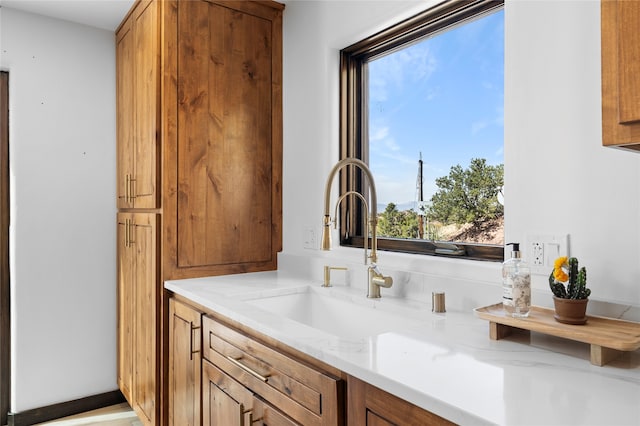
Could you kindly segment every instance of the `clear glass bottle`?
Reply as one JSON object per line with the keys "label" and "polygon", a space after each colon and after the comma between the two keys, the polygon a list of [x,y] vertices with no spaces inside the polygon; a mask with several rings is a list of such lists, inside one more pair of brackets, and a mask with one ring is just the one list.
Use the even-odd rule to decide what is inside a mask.
{"label": "clear glass bottle", "polygon": [[531,304],[531,277],[529,265],[521,258],[519,247],[519,243],[510,243],[506,245],[513,245],[513,250],[511,253],[511,258],[505,261],[502,268],[503,284],[503,308],[510,316],[523,318],[529,315]]}

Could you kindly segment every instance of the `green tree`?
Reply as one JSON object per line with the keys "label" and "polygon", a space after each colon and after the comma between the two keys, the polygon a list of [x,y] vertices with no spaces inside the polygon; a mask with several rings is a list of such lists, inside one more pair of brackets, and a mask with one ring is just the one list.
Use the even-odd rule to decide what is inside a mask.
{"label": "green tree", "polygon": [[452,166],[449,175],[436,179],[436,184],[439,189],[432,197],[429,212],[430,218],[448,224],[454,223],[458,224],[471,223],[476,227],[486,220],[498,217],[504,214],[503,206],[498,202],[497,195],[503,184],[504,165],[491,166],[487,164],[485,159],[473,158],[468,169],[463,169],[461,165]]}
{"label": "green tree", "polygon": [[396,238],[417,238],[419,225],[418,217],[417,213],[411,210],[402,211],[398,211],[396,204],[390,202],[383,213],[378,214],[377,234],[380,236]]}

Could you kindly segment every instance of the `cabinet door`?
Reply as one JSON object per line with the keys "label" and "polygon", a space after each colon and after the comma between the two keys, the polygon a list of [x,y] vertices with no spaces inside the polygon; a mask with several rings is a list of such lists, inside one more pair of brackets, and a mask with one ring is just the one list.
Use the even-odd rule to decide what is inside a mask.
{"label": "cabinet door", "polygon": [[133,379],[133,365],[134,343],[133,337],[134,319],[134,307],[135,267],[134,251],[129,247],[129,234],[131,227],[132,215],[119,213],[117,217],[117,248],[118,252],[117,263],[117,342],[117,375],[119,387],[126,399],[131,403],[132,399]]}
{"label": "cabinet door", "polygon": [[158,410],[156,399],[158,394],[157,381],[157,370],[158,350],[157,339],[159,327],[159,293],[157,289],[156,263],[157,245],[157,215],[144,213],[118,213],[118,379],[121,390],[144,424],[155,424]]}
{"label": "cabinet door", "polygon": [[254,413],[254,418],[252,426],[300,426],[300,424],[294,421],[267,403],[254,396],[253,409]]}
{"label": "cabinet door", "polygon": [[239,426],[243,425],[260,426],[301,426],[267,403],[258,398],[254,394],[208,361],[203,360],[202,368],[203,378],[202,398],[203,404],[203,426]]}
{"label": "cabinet door", "polygon": [[617,146],[640,151],[640,33],[638,29],[640,25],[640,2],[634,1],[607,0],[601,2],[602,102],[603,140],[604,146]]}
{"label": "cabinet door", "polygon": [[134,128],[135,124],[134,117],[134,61],[133,57],[134,41],[132,19],[128,19],[122,26],[117,34],[116,45],[116,99],[117,121],[117,208],[133,208],[133,200],[130,193],[130,183],[131,177],[134,173]]}
{"label": "cabinet door", "polygon": [[158,136],[159,118],[158,102],[160,90],[159,81],[159,43],[160,39],[159,26],[159,4],[155,0],[141,3],[141,12],[136,15],[134,27],[135,34],[134,63],[135,61],[134,80],[135,130],[134,134],[135,144],[135,170],[131,187],[135,208],[153,208],[158,207],[157,198],[158,173],[157,169],[158,157]]}
{"label": "cabinet door", "polygon": [[159,54],[159,18],[157,2],[148,0],[140,3],[118,32],[116,42],[117,162],[117,186],[118,208],[158,208],[157,196],[158,176],[157,166],[158,144]]}
{"label": "cabinet door", "polygon": [[241,385],[236,382],[208,361],[204,360],[202,366],[203,383],[202,390],[203,416],[203,426],[239,426],[247,424],[253,424],[253,394]]}
{"label": "cabinet door", "polygon": [[201,394],[201,313],[190,307],[173,299],[169,301],[169,336],[170,340],[169,359],[169,425],[188,426],[200,425],[201,419]]}
{"label": "cabinet door", "polygon": [[427,425],[453,425],[453,423],[397,397],[359,380],[349,375],[348,380],[348,424],[355,426],[375,426],[408,425],[422,426]]}
{"label": "cabinet door", "polygon": [[157,215],[135,213],[131,232],[133,239],[130,243],[135,251],[134,325],[135,352],[134,361],[135,371],[134,384],[134,399],[139,417],[143,417],[150,424],[155,424],[158,409],[156,405],[157,391],[157,365],[159,354],[157,340],[159,333],[159,295],[156,271],[157,240],[156,235],[156,225]]}
{"label": "cabinet door", "polygon": [[167,167],[167,180],[176,188],[169,193],[166,220],[169,263],[164,269],[170,278],[276,269],[276,252],[280,250],[281,220],[281,107],[280,103],[281,47],[281,10],[260,2],[216,2],[199,0],[177,2],[177,40],[175,76],[177,94],[175,116],[175,144],[171,144],[173,167]]}

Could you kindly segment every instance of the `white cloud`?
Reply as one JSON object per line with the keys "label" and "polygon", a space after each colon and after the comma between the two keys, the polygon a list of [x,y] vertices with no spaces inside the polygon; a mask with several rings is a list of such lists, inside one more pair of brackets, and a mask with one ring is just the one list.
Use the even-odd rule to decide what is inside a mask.
{"label": "white cloud", "polygon": [[375,128],[373,132],[369,135],[370,142],[374,142],[379,141],[384,139],[388,136],[389,132],[389,128],[387,127],[377,127],[379,128]]}
{"label": "white cloud", "polygon": [[388,138],[384,140],[385,147],[391,151],[395,152],[400,150],[400,146],[399,146],[394,138]]}
{"label": "white cloud", "polygon": [[433,53],[426,43],[420,43],[408,48],[395,52],[371,62],[369,66],[376,71],[369,74],[375,74],[376,78],[370,78],[369,84],[370,88],[369,96],[372,102],[385,102],[388,98],[388,90],[402,90],[406,81],[413,83],[420,81],[427,80],[437,70],[437,61]]}

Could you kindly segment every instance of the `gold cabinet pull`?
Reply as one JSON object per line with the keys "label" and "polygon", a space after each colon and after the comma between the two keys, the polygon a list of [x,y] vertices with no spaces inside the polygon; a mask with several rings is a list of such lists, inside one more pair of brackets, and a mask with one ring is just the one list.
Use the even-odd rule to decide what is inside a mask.
{"label": "gold cabinet pull", "polygon": [[131,177],[130,178],[130,200],[133,204],[134,201],[137,197],[137,193],[135,189],[134,183],[137,180]]}
{"label": "gold cabinet pull", "polygon": [[135,242],[132,238],[133,234],[132,231],[132,227],[135,226],[135,225],[131,219],[126,219],[125,222],[125,247],[131,247]]}
{"label": "gold cabinet pull", "polygon": [[125,179],[125,201],[127,204],[130,203],[130,196],[131,186],[130,188],[131,183],[130,174],[126,174]]}
{"label": "gold cabinet pull", "polygon": [[[191,323],[191,327],[190,346],[190,360],[193,360],[193,355],[200,352],[200,345],[201,347],[200,340],[199,338],[194,339],[194,332],[200,329],[202,327],[198,326],[193,326],[193,323]],[[198,349],[194,350],[193,343],[195,339],[198,343]]]}
{"label": "gold cabinet pull", "polygon": [[125,219],[125,225],[124,223],[125,228],[125,232],[124,241],[125,247],[128,248],[129,246],[129,225],[130,219]]}
{"label": "gold cabinet pull", "polygon": [[125,202],[128,204],[132,203],[133,201],[136,197],[133,184],[136,180],[137,179],[132,178],[132,174],[126,174],[125,177]]}
{"label": "gold cabinet pull", "polygon": [[226,356],[227,359],[234,364],[243,370],[252,375],[258,379],[266,383],[268,380],[268,376],[265,376],[260,374],[254,370],[238,361],[243,358],[236,359],[230,356]]}

